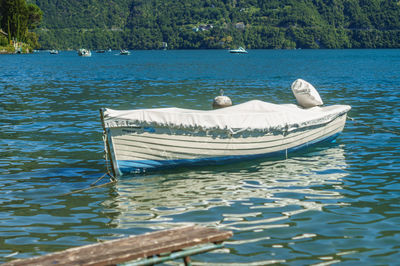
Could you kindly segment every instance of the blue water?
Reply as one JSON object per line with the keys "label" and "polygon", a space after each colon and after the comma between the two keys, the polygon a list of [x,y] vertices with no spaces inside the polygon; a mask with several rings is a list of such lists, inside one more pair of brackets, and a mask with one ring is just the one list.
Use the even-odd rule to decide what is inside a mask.
{"label": "blue water", "polygon": [[[199,264],[242,264],[325,265],[336,264],[397,265],[400,257],[400,50],[251,50],[245,55],[229,53],[223,50],[195,50],[191,51],[133,51],[130,56],[118,56],[116,52],[96,54],[89,58],[78,57],[75,52],[61,52],[58,56],[43,52],[27,55],[0,55],[0,262],[40,255],[86,244],[194,223],[233,231],[234,235],[221,251],[193,256],[193,262]],[[222,88],[235,104],[254,99],[280,103],[296,103],[289,86],[296,78],[302,78],[315,85],[326,105],[347,104],[352,106],[345,129],[334,144],[320,146],[303,153],[289,154],[289,158],[280,160],[258,160],[221,166],[188,168],[123,178],[115,184],[66,196],[61,194],[87,187],[106,172],[98,108],[122,109],[176,106],[186,108],[211,109],[212,100]]]}

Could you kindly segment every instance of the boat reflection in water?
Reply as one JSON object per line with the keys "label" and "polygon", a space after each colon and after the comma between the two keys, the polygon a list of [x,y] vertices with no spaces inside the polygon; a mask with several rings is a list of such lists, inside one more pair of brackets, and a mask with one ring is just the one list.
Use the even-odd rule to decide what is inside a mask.
{"label": "boat reflection in water", "polygon": [[[310,152],[278,161],[257,161],[213,167],[214,168],[200,167],[181,172],[163,172],[159,174],[127,177],[116,182],[116,196],[103,204],[110,216],[110,226],[131,231],[138,234],[154,230],[162,230],[193,223],[233,231],[234,235],[223,250],[216,257],[212,257],[213,263],[235,260],[235,256],[246,256],[257,251],[259,255],[251,258],[261,265],[286,261],[287,252],[291,253],[292,248],[284,246],[295,244],[301,249],[304,242],[317,237],[320,229],[328,221],[320,221],[330,215],[324,209],[338,208],[343,205],[341,192],[343,188],[342,178],[347,176],[344,148],[334,143],[331,147],[316,147]],[[276,252],[276,247],[280,247],[280,254],[272,259],[269,254]]]}
{"label": "boat reflection in water", "polygon": [[[271,227],[270,223],[274,221],[273,227],[277,227],[276,220],[282,220],[281,226],[289,226],[285,221],[289,216],[313,210],[319,211],[327,204],[336,204],[341,195],[332,186],[336,188],[342,186],[341,178],[347,175],[344,155],[342,147],[337,146],[326,149],[316,150],[312,153],[279,161],[261,161],[250,163],[235,164],[211,168],[201,167],[186,171],[132,177],[119,180],[116,185],[117,195],[109,207],[120,213],[119,217],[114,221],[116,226],[121,228],[144,227],[163,229],[191,222],[202,222],[235,230],[242,230],[249,226],[253,229],[265,229]],[[256,219],[254,223],[245,222],[245,217],[251,217],[270,212],[275,209],[285,209],[280,214],[264,220]],[[202,212],[203,217],[199,220],[198,212]],[[284,207],[292,206],[290,212]],[[331,189],[323,189],[326,185]]]}

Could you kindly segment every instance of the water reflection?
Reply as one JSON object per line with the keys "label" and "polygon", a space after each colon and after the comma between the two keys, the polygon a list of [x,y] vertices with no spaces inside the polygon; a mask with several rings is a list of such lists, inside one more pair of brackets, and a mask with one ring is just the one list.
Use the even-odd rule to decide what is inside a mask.
{"label": "water reflection", "polygon": [[[246,243],[247,250],[263,244],[270,237],[268,231],[275,228],[296,226],[293,219],[302,214],[313,211],[321,211],[327,205],[341,205],[342,178],[347,175],[344,151],[342,146],[335,145],[328,148],[318,148],[304,156],[297,156],[278,161],[261,161],[216,167],[209,169],[203,167],[177,173],[136,177],[121,180],[116,185],[116,197],[103,202],[104,208],[120,213],[109,222],[117,228],[124,229],[136,228],[141,229],[159,230],[192,223],[215,226],[222,229],[233,230],[234,236],[228,246],[235,246]],[[293,240],[309,238],[315,235],[312,231],[302,235],[297,232],[292,236]],[[242,255],[249,256],[252,252],[244,251]]]}

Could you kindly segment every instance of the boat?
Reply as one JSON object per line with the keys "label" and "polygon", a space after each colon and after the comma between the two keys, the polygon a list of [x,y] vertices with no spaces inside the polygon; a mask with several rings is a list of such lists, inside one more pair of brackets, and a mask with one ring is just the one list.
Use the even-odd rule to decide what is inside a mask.
{"label": "boat", "polygon": [[48,52],[51,54],[57,54],[60,52],[57,50],[53,49]]}
{"label": "boat", "polygon": [[[306,99],[300,90],[295,93],[298,104],[276,104],[258,100],[253,100],[228,107],[209,110],[197,110],[172,107],[128,110],[115,110],[107,108],[100,109],[100,116],[102,121],[105,146],[111,169],[115,177],[125,175],[149,172],[155,170],[185,166],[223,164],[243,160],[267,157],[287,158],[288,154],[317,143],[333,141],[342,131],[345,125],[347,113],[352,107],[345,105],[321,106],[322,101],[310,93]],[[296,85],[304,88],[304,83]]]}
{"label": "boat", "polygon": [[130,55],[130,52],[126,49],[121,49],[120,51],[120,55]]}
{"label": "boat", "polygon": [[101,49],[102,50],[96,50],[96,53],[105,53],[105,50]]}
{"label": "boat", "polygon": [[91,51],[86,49],[82,49],[84,48],[78,50],[78,55],[81,56],[86,57],[90,57],[91,55]]}
{"label": "boat", "polygon": [[229,50],[230,53],[243,53],[247,54],[248,52],[242,47],[238,47],[240,48],[234,49]]}

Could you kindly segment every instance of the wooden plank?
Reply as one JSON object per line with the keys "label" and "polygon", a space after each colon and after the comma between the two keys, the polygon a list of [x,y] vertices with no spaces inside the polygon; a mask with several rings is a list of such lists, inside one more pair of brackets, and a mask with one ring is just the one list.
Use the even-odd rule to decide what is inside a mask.
{"label": "wooden plank", "polygon": [[167,254],[162,254],[159,256],[154,256],[144,259],[140,259],[123,263],[122,265],[127,266],[147,266],[165,262],[178,259],[183,259],[186,266],[189,266],[191,261],[190,256],[203,253],[220,248],[224,247],[223,243],[219,244],[211,243],[200,245],[192,247],[179,251],[174,252]]}
{"label": "wooden plank", "polygon": [[219,243],[229,238],[233,235],[231,231],[221,231],[217,229],[194,225],[155,232],[113,240],[102,243],[98,243],[80,247],[72,248],[63,251],[27,259],[19,259],[3,264],[4,266],[17,265],[112,265],[133,260],[140,258],[145,258],[163,253],[168,253],[178,251],[185,248],[207,243]]}

